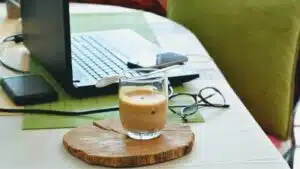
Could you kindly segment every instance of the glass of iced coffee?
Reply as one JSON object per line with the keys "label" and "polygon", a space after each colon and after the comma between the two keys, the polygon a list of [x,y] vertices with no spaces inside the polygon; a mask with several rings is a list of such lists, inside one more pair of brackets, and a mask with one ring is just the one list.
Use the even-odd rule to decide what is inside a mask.
{"label": "glass of iced coffee", "polygon": [[119,104],[120,118],[123,126],[126,131],[128,136],[134,139],[143,140],[147,140],[155,138],[159,136],[161,131],[165,126],[168,107],[168,95],[167,80],[166,76],[163,72],[151,74],[156,69],[134,69],[124,73],[124,76],[120,79],[119,84]]}

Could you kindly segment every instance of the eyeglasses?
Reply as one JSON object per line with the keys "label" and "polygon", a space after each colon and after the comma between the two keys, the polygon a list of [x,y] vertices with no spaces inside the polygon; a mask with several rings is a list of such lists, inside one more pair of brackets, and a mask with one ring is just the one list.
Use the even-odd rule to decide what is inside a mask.
{"label": "eyeglasses", "polygon": [[226,103],[225,97],[223,95],[217,88],[213,87],[206,87],[202,89],[196,94],[184,93],[179,93],[170,95],[169,98],[169,110],[173,112],[175,114],[181,117],[184,122],[188,121],[187,117],[194,114],[198,111],[200,106],[205,107],[224,108],[228,108],[231,106],[230,105]]}

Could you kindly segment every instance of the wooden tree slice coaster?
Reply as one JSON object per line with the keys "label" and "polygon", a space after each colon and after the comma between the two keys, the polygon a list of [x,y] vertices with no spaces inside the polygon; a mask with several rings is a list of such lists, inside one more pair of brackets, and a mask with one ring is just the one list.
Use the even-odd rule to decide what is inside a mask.
{"label": "wooden tree slice coaster", "polygon": [[191,130],[189,125],[181,124],[168,125],[162,132],[162,134],[157,138],[145,141],[134,140],[126,136],[124,129],[122,127],[120,120],[115,119],[113,120],[105,120],[96,122],[92,125],[75,128],[66,133],[63,138],[63,143],[65,147],[73,155],[90,164],[113,167],[133,167],[154,164],[163,162],[181,157],[189,153],[192,149],[194,141],[194,134]]}

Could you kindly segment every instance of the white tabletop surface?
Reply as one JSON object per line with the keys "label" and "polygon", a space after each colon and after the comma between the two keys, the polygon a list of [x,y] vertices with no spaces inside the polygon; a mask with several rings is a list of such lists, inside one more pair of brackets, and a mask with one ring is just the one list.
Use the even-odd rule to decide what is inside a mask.
{"label": "white tabletop surface", "polygon": [[[147,13],[145,15],[160,43],[167,49],[182,52],[187,51],[187,54],[193,55],[195,60],[191,65],[199,70],[201,78],[184,85],[191,90],[198,91],[201,87],[214,86],[222,91],[231,107],[229,110],[208,108],[204,109],[202,113],[206,121],[205,123],[191,124],[192,129],[195,133],[195,144],[191,153],[183,158],[160,164],[144,167],[145,168],[181,168],[190,169],[195,168],[216,169],[220,168],[225,169],[288,169],[288,166],[276,149],[239,99],[226,81],[216,65],[202,46],[189,31],[163,18]],[[62,144],[62,137],[70,129],[35,130],[21,131],[22,116],[0,116],[0,168],[3,169],[71,169],[79,169],[102,168],[98,166],[91,166],[70,155],[64,148]],[[131,11],[123,8],[113,8],[109,6],[95,5],[89,5],[85,6],[72,3],[71,8],[72,12],[96,12]],[[0,106],[10,107],[12,105],[3,92],[0,92]],[[5,8],[4,4],[0,4],[0,19],[5,18]],[[0,76],[13,74],[12,73],[0,67]],[[0,33],[6,34],[2,23]]]}

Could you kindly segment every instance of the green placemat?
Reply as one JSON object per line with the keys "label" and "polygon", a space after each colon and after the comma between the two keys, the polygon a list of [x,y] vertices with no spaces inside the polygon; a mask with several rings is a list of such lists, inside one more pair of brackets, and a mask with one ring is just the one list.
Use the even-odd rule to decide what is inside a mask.
{"label": "green placemat", "polygon": [[[71,29],[73,33],[104,30],[121,29],[121,28],[128,29],[132,29],[150,41],[156,42],[155,36],[154,36],[150,27],[144,17],[142,12],[133,12],[127,13],[111,13],[77,14],[71,14]],[[29,106],[25,106],[25,108],[60,110],[86,110],[109,107],[118,105],[118,100],[116,95],[112,95],[103,97],[96,97],[84,99],[79,99],[73,98],[66,94],[62,88],[40,64],[34,59],[32,58],[30,68],[31,72],[42,75],[59,93],[59,101],[52,103]],[[79,125],[90,124],[94,121],[118,116],[120,112],[116,111],[115,112],[111,112],[92,115],[80,116],[66,116],[26,114],[23,119],[23,129],[38,129],[61,128],[69,128],[79,126]],[[200,113],[197,113],[188,119],[192,122],[202,122],[204,121]],[[169,111],[168,118],[170,122],[181,122],[180,118],[170,112]],[[183,91],[183,88],[179,88],[175,90]]]}

